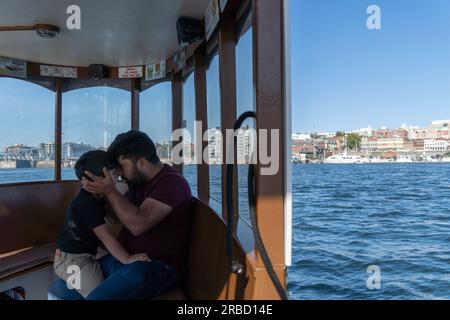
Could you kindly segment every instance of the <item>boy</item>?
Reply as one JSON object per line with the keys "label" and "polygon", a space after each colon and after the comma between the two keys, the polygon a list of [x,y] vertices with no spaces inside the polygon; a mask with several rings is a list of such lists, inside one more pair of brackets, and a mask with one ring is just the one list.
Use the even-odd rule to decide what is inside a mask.
{"label": "boy", "polygon": [[[54,271],[57,276],[66,281],[71,278],[69,282],[72,286],[72,280],[78,277],[79,281],[74,281],[74,287],[84,298],[103,281],[103,275],[100,265],[96,259],[97,249],[101,241],[109,252],[123,264],[129,264],[136,261],[150,261],[148,254],[137,254],[131,255],[126,252],[109,230],[105,223],[105,202],[101,197],[92,194],[82,188],[70,204],[63,228],[58,238],[54,264]],[[80,180],[84,177],[90,179],[84,174],[87,170],[98,176],[103,176],[103,167],[112,170],[117,166],[108,158],[106,151],[97,151],[89,151],[81,156],[75,165],[76,176]]]}

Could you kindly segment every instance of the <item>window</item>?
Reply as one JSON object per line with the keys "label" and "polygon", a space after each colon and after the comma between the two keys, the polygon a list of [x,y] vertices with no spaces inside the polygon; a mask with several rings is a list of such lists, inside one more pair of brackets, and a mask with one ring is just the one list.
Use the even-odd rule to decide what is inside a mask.
{"label": "window", "polygon": [[[62,109],[62,180],[76,179],[75,173],[73,167],[77,159],[84,153],[90,150],[100,149],[106,150],[110,144],[118,134],[130,130],[131,126],[131,105],[130,92],[125,90],[108,87],[94,87],[75,90],[63,94]],[[48,148],[52,148],[51,144]]]}
{"label": "window", "polygon": [[195,143],[196,139],[195,132],[195,122],[196,118],[195,105],[195,94],[194,75],[192,72],[184,82],[183,87],[183,127],[186,128],[189,133],[187,136],[183,136],[183,157],[184,161],[183,166],[183,174],[189,183],[190,185],[193,197],[198,195],[197,187],[197,168],[195,156]]}
{"label": "window", "polygon": [[217,54],[212,59],[208,67],[206,75],[207,81],[207,105],[208,127],[208,147],[209,177],[210,199],[210,205],[218,214],[222,213],[222,165],[223,160],[222,156],[223,148],[222,144],[221,121],[220,85],[219,70],[219,58]]}
{"label": "window", "polygon": [[[253,92],[253,64],[252,41],[252,29],[250,28],[240,38],[236,46],[236,67],[237,89],[237,117],[247,111],[254,111]],[[247,177],[248,170],[254,148],[256,144],[255,121],[250,118],[243,123],[242,128],[238,133],[237,146],[238,170],[239,214],[241,218],[250,221],[249,217]]]}
{"label": "window", "polygon": [[0,78],[0,117],[1,121],[0,130],[0,183],[54,180],[54,150],[46,149],[44,145],[54,142],[55,102],[55,93],[41,86],[24,81],[11,78]]}
{"label": "window", "polygon": [[140,93],[140,130],[148,134],[149,136],[154,142],[156,146],[158,155],[161,161],[166,163],[170,163],[172,122],[172,101],[171,82],[162,82]]}

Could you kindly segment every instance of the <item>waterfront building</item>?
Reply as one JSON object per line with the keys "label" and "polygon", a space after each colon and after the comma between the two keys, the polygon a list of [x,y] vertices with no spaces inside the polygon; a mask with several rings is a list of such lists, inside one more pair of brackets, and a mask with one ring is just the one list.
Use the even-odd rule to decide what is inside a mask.
{"label": "waterfront building", "polygon": [[4,148],[5,152],[5,155],[9,157],[14,156],[21,155],[19,154],[25,153],[30,150],[34,148],[30,147],[29,147],[23,144],[15,144],[17,145],[9,146]]}
{"label": "waterfront building", "polygon": [[91,145],[80,143],[78,143],[66,142],[62,144],[62,157],[63,159],[68,158],[78,158],[84,153],[94,149]]}
{"label": "waterfront building", "polygon": [[377,139],[377,150],[380,151],[403,151],[404,149],[405,138],[397,137],[392,137],[390,138],[385,138]]}
{"label": "waterfront building", "polygon": [[413,151],[418,152],[423,152],[424,150],[424,139],[415,139],[410,141],[414,142],[413,143]]}
{"label": "waterfront building", "polygon": [[295,143],[296,141],[303,140],[311,140],[311,134],[307,133],[308,134],[294,133],[291,136],[292,142]]}
{"label": "waterfront building", "polygon": [[237,152],[237,164],[244,164],[255,163],[256,159],[251,156],[256,157],[255,150],[256,152],[256,134],[255,130],[247,125],[243,128],[239,129],[237,132],[237,146],[236,144]]}
{"label": "waterfront building", "polygon": [[338,149],[337,147],[337,143],[336,139],[332,138],[328,138],[324,139],[325,146],[324,147],[326,151],[332,152]]}
{"label": "waterfront building", "polygon": [[409,138],[412,139],[449,139],[450,135],[449,128],[450,120],[435,120],[437,121],[432,121],[431,125],[427,127],[423,128],[416,128],[409,131]]}
{"label": "waterfront building", "polygon": [[373,131],[373,137],[376,139],[384,139],[391,138],[393,135],[391,131],[389,129],[385,128],[384,129],[382,128],[383,129],[378,129]]}
{"label": "waterfront building", "polygon": [[222,156],[223,152],[222,151],[222,134],[219,128],[214,129],[216,130],[212,130],[208,131],[208,154],[209,158],[208,160],[208,164],[221,164],[222,162]]}
{"label": "waterfront building", "polygon": [[331,138],[335,136],[335,133],[324,132],[320,132],[315,134],[316,137],[327,138]]}
{"label": "waterfront building", "polygon": [[3,158],[7,160],[37,160],[43,157],[44,151],[39,148],[31,147],[27,146],[23,144],[17,144],[12,146],[8,146],[4,148],[5,152],[4,153]]}
{"label": "waterfront building", "polygon": [[361,137],[365,137],[369,138],[373,136],[374,129],[370,126],[366,127],[368,128],[361,128],[356,130],[352,130],[351,133],[355,133],[360,135]]}
{"label": "waterfront building", "polygon": [[374,152],[378,151],[378,146],[377,139],[375,138],[362,138],[360,146],[360,149],[364,151],[370,152]]}
{"label": "waterfront building", "polygon": [[424,142],[424,151],[429,152],[444,152],[448,150],[449,146],[449,141],[445,139],[439,138],[437,139],[425,139]]}
{"label": "waterfront building", "polygon": [[311,142],[306,142],[306,140],[303,144],[299,145],[293,145],[292,148],[292,154],[293,158],[298,159],[302,161],[313,158],[314,156],[315,147],[314,146]]}
{"label": "waterfront building", "polygon": [[53,142],[49,142],[47,143],[42,143],[41,142],[40,147],[44,149],[45,154],[45,158],[49,159],[53,159],[54,158],[55,150],[55,143]]}
{"label": "waterfront building", "polygon": [[183,146],[183,158],[184,164],[189,165],[187,164],[192,164],[196,163],[195,150],[195,144],[193,143],[184,143]]}
{"label": "waterfront building", "polygon": [[162,160],[167,161],[171,158],[171,151],[170,142],[168,141],[164,141],[161,143],[155,143],[156,148],[158,157]]}

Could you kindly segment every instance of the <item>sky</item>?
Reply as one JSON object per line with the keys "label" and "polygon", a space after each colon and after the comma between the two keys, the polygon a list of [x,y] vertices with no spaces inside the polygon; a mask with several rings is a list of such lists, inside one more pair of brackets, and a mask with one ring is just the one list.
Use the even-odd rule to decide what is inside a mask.
{"label": "sky", "polygon": [[[292,132],[331,132],[356,129],[369,126],[395,128],[405,124],[426,126],[433,120],[450,119],[450,1],[446,0],[291,0],[292,90]],[[101,147],[109,144],[115,135],[130,128],[129,93],[120,89],[108,88],[88,88],[63,94],[63,141],[82,142]],[[21,143],[36,146],[39,142],[54,141],[54,93],[40,87],[22,81],[2,78],[0,82],[0,148],[12,144]],[[141,129],[149,134],[157,143],[167,140],[171,131],[170,121],[171,89],[169,83],[163,83],[141,93]],[[250,29],[240,40],[236,48],[237,66],[237,90],[238,114],[253,108],[252,65],[252,32]],[[219,57],[215,56],[211,61],[207,74],[209,127],[217,127],[220,123]],[[195,94],[193,76],[189,76],[184,84],[184,115],[188,129],[193,130]],[[381,10],[381,30],[369,30],[366,25],[368,5],[377,4]]]}
{"label": "sky", "polygon": [[[450,0],[338,0],[291,0],[292,62],[292,132],[351,130],[369,126],[376,128],[383,126],[390,128],[400,127],[403,123],[426,126],[433,120],[450,119]],[[368,5],[377,4],[381,10],[381,30],[369,30],[365,24],[369,16],[366,12]]]}

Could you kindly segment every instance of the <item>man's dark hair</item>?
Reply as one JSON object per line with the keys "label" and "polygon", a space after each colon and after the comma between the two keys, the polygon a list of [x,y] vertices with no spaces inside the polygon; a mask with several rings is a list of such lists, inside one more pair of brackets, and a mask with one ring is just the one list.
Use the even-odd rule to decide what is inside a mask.
{"label": "man's dark hair", "polygon": [[100,150],[96,150],[92,151],[89,151],[83,154],[78,160],[75,165],[75,172],[78,179],[81,180],[83,176],[91,180],[85,175],[85,171],[88,171],[97,176],[104,177],[103,168],[106,167],[109,171],[118,167],[117,162],[113,161],[108,155],[107,152]]}
{"label": "man's dark hair", "polygon": [[141,158],[143,158],[153,164],[158,164],[160,160],[157,154],[156,148],[154,143],[148,135],[142,132],[134,130],[132,130],[125,133],[119,134],[111,144],[107,151],[109,155],[112,159],[117,160],[121,156],[126,159],[130,159],[136,161]]}

